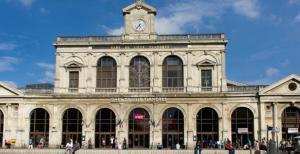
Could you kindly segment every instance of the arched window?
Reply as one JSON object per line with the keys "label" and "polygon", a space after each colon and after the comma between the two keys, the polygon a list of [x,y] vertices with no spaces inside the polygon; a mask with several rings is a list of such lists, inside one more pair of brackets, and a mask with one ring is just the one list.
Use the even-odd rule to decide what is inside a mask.
{"label": "arched window", "polygon": [[283,112],[281,118],[282,116],[282,138],[286,140],[288,140],[296,136],[298,136],[300,135],[299,131],[300,127],[300,110],[296,107],[287,107]]}
{"label": "arched window", "polygon": [[232,141],[232,143],[234,143],[239,142],[241,146],[244,146],[248,141],[249,139],[253,144],[254,136],[254,116],[251,110],[247,108],[243,107],[241,107],[236,109],[235,109],[231,116]]}
{"label": "arched window", "polygon": [[163,128],[162,132],[163,138],[163,147],[166,148],[174,148],[174,147],[178,142],[180,145],[184,145],[184,118],[183,114],[179,109],[175,108],[170,108],[163,112],[162,126]]}
{"label": "arched window", "polygon": [[81,144],[82,140],[82,115],[79,110],[78,110],[74,108],[70,108],[64,112],[63,119],[63,125],[62,140],[62,144],[65,145],[66,145],[66,141],[67,142],[71,139],[74,141],[72,142],[79,141],[77,142]]}
{"label": "arched window", "polygon": [[43,142],[44,144],[48,144],[49,134],[49,114],[46,110],[41,108],[37,108],[32,111],[30,117],[30,138],[32,141],[33,145],[37,146],[40,142]]}
{"label": "arched window", "polygon": [[98,111],[96,115],[95,128],[95,147],[98,148],[103,148],[111,146],[110,138],[113,137],[115,138],[116,136],[116,117],[114,113],[111,109],[105,108],[103,108]]}
{"label": "arched window", "polygon": [[162,70],[163,72],[163,77],[162,81],[163,87],[163,91],[182,91],[183,89],[183,65],[182,61],[179,57],[175,56],[169,56],[164,59]]}
{"label": "arched window", "polygon": [[211,141],[214,143],[218,141],[219,139],[218,132],[219,124],[219,120],[217,112],[214,109],[210,108],[204,108],[200,110],[197,115],[197,134],[198,140],[203,141],[209,141],[207,142],[200,142],[203,144],[202,147],[207,148],[212,148],[214,147],[209,147],[209,144],[206,144]]}
{"label": "arched window", "polygon": [[150,64],[148,60],[145,57],[141,56],[137,56],[133,58],[130,63],[129,73],[129,87],[130,85],[129,91],[134,92],[146,92],[150,91]]}
{"label": "arched window", "polygon": [[4,124],[4,115],[2,111],[0,109],[0,147],[2,147],[3,143],[2,144],[3,138]]}
{"label": "arched window", "polygon": [[129,143],[128,141],[129,148],[149,148],[150,132],[150,122],[149,124],[150,118],[149,113],[144,109],[140,108],[136,108],[130,112],[129,119]]}
{"label": "arched window", "polygon": [[106,56],[99,59],[97,66],[97,81],[96,88],[97,86],[96,92],[114,92],[116,91],[117,77],[117,68],[115,60],[113,58]]}

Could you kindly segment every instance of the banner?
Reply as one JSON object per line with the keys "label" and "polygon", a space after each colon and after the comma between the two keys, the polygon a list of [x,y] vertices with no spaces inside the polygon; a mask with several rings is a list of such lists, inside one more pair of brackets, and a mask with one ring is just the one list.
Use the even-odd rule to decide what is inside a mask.
{"label": "banner", "polygon": [[238,134],[247,134],[248,132],[248,128],[238,128]]}
{"label": "banner", "polygon": [[288,134],[297,134],[298,132],[298,128],[288,128]]}

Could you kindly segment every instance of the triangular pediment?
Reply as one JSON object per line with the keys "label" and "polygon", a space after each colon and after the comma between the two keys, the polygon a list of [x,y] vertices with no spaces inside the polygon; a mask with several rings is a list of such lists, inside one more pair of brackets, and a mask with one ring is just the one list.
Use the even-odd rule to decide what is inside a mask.
{"label": "triangular pediment", "polygon": [[205,59],[201,61],[196,64],[196,66],[211,66],[216,65],[216,62],[208,59]]}
{"label": "triangular pediment", "polygon": [[149,5],[144,2],[142,1],[144,0],[136,0],[136,3],[133,4],[127,7],[122,10],[123,12],[123,14],[129,14],[132,10],[137,9],[142,9],[148,12],[148,13],[152,13],[156,14],[157,10],[153,7]]}
{"label": "triangular pediment", "polygon": [[83,64],[73,60],[69,62],[65,64],[64,63],[64,67],[69,68],[78,68],[83,67]]}
{"label": "triangular pediment", "polygon": [[2,82],[0,82],[0,97],[13,96],[20,96],[24,94],[19,90],[8,85]]}
{"label": "triangular pediment", "polygon": [[269,86],[265,88],[261,91],[260,92],[261,95],[300,95],[300,77],[296,75],[291,75],[287,77],[274,83]]}

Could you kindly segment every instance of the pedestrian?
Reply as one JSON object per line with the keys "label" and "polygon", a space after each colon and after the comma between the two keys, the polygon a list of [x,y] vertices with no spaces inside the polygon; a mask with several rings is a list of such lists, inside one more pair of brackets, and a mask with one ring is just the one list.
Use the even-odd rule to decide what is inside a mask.
{"label": "pedestrian", "polygon": [[178,141],[176,145],[176,150],[180,150],[180,145]]}
{"label": "pedestrian", "polygon": [[234,154],[235,152],[234,148],[230,140],[228,139],[227,143],[225,145],[225,149],[228,150],[229,150],[229,154]]}
{"label": "pedestrian", "polygon": [[88,143],[88,149],[92,149],[92,142],[91,138],[89,138]]}
{"label": "pedestrian", "polygon": [[79,150],[80,148],[80,144],[76,141],[78,140],[76,140],[74,145],[72,149],[72,153],[75,154],[75,152]]}
{"label": "pedestrian", "polygon": [[126,138],[124,138],[123,143],[123,149],[127,149],[127,143]]}
{"label": "pedestrian", "polygon": [[115,142],[114,136],[111,136],[110,140],[111,148],[114,149],[115,147],[114,142],[115,144],[114,140]]}
{"label": "pedestrian", "polygon": [[72,153],[73,147],[72,139],[71,141],[70,139],[68,143],[67,141],[66,148],[67,149],[65,149],[67,154],[68,154]]}
{"label": "pedestrian", "polygon": [[29,140],[28,149],[33,149],[33,142],[31,137]]}

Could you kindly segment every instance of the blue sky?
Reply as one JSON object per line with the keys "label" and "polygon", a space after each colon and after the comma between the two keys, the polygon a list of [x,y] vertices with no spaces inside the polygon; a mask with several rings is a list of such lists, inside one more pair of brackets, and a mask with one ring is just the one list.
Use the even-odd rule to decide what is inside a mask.
{"label": "blue sky", "polygon": [[[156,29],[160,34],[179,33],[213,33],[224,32],[229,41],[227,48],[227,75],[228,79],[251,84],[269,84],[290,74],[300,74],[300,0],[201,0],[146,0],[147,3],[157,8],[158,10]],[[86,35],[104,35],[119,34],[122,29],[123,23],[123,17],[121,13],[121,9],[135,1],[132,0],[14,0],[0,0],[0,80],[21,87],[27,84],[36,83],[53,82],[54,74],[55,54],[55,50],[52,45],[57,35],[69,35],[73,36]]]}

